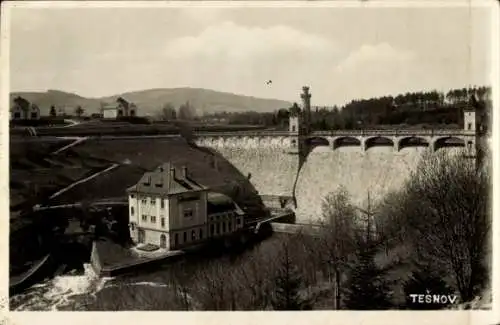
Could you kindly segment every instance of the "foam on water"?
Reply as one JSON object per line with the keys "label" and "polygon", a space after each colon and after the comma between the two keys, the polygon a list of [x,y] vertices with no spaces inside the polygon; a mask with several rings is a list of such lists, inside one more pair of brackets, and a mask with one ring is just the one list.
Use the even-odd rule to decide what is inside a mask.
{"label": "foam on water", "polygon": [[[364,151],[358,147],[341,147],[334,150],[327,147],[317,147],[309,154],[305,163],[299,172],[296,190],[297,206],[297,221],[306,222],[317,220],[321,215],[321,204],[326,195],[342,186],[349,192],[353,204],[361,208],[366,208],[368,204],[368,194],[370,198],[370,203],[374,204],[390,191],[400,188],[416,168],[428,148],[420,147],[405,148],[395,153],[392,147],[374,147]],[[456,153],[457,149],[446,148],[447,153]]]}
{"label": "foam on water", "polygon": [[103,289],[107,281],[111,280],[111,278],[99,278],[92,268],[90,264],[84,264],[84,275],[63,275],[33,286],[23,294],[17,295],[11,298],[11,305],[15,306],[14,310],[18,311],[33,310],[43,311],[50,310],[57,310],[63,307],[74,306],[73,298],[80,295],[93,296],[99,291]]}

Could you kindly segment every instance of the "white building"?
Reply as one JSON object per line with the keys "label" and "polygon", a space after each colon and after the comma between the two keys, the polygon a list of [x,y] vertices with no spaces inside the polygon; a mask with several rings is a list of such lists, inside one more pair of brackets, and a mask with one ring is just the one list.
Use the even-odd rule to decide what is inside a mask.
{"label": "white building", "polygon": [[116,100],[116,104],[112,105],[106,105],[101,108],[102,110],[103,117],[109,119],[115,119],[119,117],[133,117],[137,116],[137,107],[134,103],[130,103],[121,97]]}
{"label": "white building", "polygon": [[38,106],[34,104],[32,104],[27,100],[19,96],[14,99],[14,103],[11,110],[11,120],[36,120],[40,119],[40,110]]}
{"label": "white building", "polygon": [[152,244],[168,250],[175,250],[191,245],[200,243],[208,239],[231,234],[243,228],[243,211],[228,197],[219,193],[210,192],[209,188],[197,182],[189,175],[186,167],[180,168],[166,162],[153,171],[145,173],[137,184],[127,190],[129,198],[129,222],[131,238],[137,244]]}
{"label": "white building", "polygon": [[103,118],[108,119],[116,119],[118,116],[118,110],[116,106],[107,105],[107,106],[102,107],[102,110]]}

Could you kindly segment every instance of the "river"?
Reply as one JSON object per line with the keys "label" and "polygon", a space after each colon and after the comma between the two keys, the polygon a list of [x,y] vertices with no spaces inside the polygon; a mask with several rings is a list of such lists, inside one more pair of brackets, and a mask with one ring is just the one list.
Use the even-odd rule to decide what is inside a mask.
{"label": "river", "polygon": [[[174,310],[180,308],[176,306],[170,306],[168,300],[155,299],[164,295],[165,291],[172,288],[169,280],[172,273],[171,271],[172,265],[159,266],[156,271],[121,276],[112,278],[99,278],[89,264],[84,264],[84,269],[81,274],[56,276],[33,286],[22,293],[10,298],[10,309],[16,311],[49,311],[104,310],[149,310],[153,309],[166,310]],[[210,260],[204,259],[193,261],[180,261],[184,276],[188,278],[194,274],[204,270],[210,264],[218,263],[218,259],[227,260],[228,254]],[[274,234],[273,236],[259,243],[254,247],[239,255],[233,263],[238,264],[244,263],[246,254],[258,248],[266,250],[273,249],[277,243],[281,241],[284,235]],[[196,306],[196,302],[191,302],[190,306]]]}

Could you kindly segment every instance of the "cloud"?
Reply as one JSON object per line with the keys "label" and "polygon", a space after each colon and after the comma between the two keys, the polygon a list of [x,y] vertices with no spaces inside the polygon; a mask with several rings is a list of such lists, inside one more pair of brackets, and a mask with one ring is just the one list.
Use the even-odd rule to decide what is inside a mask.
{"label": "cloud", "polygon": [[310,35],[287,26],[274,26],[266,28],[239,26],[232,22],[224,22],[207,28],[197,36],[184,37],[175,39],[168,43],[166,49],[167,55],[176,58],[182,57],[209,58],[219,58],[235,60],[251,60],[288,55],[305,55],[309,54],[315,57],[331,54],[336,50],[331,41],[315,35]]}
{"label": "cloud", "polygon": [[[176,38],[168,42],[165,47],[166,70],[173,70],[175,65],[177,81],[181,84],[188,84],[192,86],[219,89],[258,96],[288,99],[293,99],[304,84],[311,82],[318,75],[331,68],[339,60],[339,49],[333,40],[317,35],[305,32],[286,25],[278,25],[263,27],[251,27],[241,25],[228,21],[209,26],[196,35]],[[273,80],[273,86],[265,85],[265,80]]]}
{"label": "cloud", "polygon": [[408,64],[415,59],[415,55],[411,51],[399,49],[393,47],[387,43],[383,43],[375,45],[364,45],[355,51],[354,51],[336,67],[339,72],[346,71],[350,71],[362,68],[375,68],[385,64],[392,63],[393,65]]}
{"label": "cloud", "polygon": [[356,98],[386,95],[408,90],[422,84],[423,75],[426,71],[425,62],[419,62],[417,55],[411,51],[404,49],[396,48],[387,43],[382,43],[374,45],[364,45],[353,51],[333,69],[333,73],[338,81],[337,89],[342,93],[345,100]]}

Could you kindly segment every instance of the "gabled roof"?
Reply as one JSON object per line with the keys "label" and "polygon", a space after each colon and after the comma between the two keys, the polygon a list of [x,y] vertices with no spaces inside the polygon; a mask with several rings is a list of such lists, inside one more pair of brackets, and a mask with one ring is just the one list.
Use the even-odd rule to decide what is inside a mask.
{"label": "gabled roof", "polygon": [[168,161],[159,166],[153,171],[145,173],[141,178],[137,184],[127,189],[128,192],[137,192],[161,195],[170,195],[205,190],[209,188],[199,183],[190,176],[186,167],[182,166],[176,166]]}

